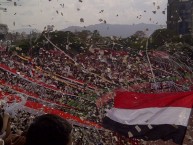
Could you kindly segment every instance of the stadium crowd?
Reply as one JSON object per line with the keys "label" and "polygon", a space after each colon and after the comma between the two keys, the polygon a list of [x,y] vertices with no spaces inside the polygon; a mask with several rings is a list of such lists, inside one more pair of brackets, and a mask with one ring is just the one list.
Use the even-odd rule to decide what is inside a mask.
{"label": "stadium crowd", "polygon": [[[189,75],[192,70],[183,63],[178,64],[178,62],[173,60],[167,53],[163,54],[151,52],[146,53],[139,51],[135,52],[117,51],[94,49],[89,52],[78,54],[70,59],[65,54],[58,51],[49,51],[41,48],[37,56],[25,56],[16,52],[4,51],[0,52],[0,91],[4,96],[6,93],[14,95],[21,94],[30,101],[40,103],[44,105],[70,114],[78,117],[84,120],[92,121],[101,125],[102,119],[105,115],[106,109],[110,109],[113,105],[113,98],[109,97],[107,101],[109,103],[102,103],[102,107],[96,104],[97,100],[101,99],[105,93],[109,93],[118,88],[123,88],[131,91],[144,92],[167,92],[187,90],[191,90],[191,76]],[[151,144],[144,141],[134,140],[129,140],[110,131],[85,125],[85,126],[72,122],[73,126],[73,143],[79,145],[83,144],[94,145],[113,144],[117,145],[134,144]],[[21,135],[29,126],[34,118],[39,115],[44,113],[41,109],[37,110],[30,109],[22,106],[22,108],[16,109],[17,112],[13,114],[10,121],[11,131],[12,133]],[[189,142],[193,140],[187,137]],[[151,63],[147,58],[147,54],[150,59]],[[186,84],[183,83],[185,80]]]}

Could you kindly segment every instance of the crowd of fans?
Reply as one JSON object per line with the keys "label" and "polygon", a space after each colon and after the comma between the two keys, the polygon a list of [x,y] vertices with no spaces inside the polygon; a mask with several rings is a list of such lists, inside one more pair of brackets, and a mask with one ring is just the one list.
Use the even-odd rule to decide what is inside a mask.
{"label": "crowd of fans", "polygon": [[[153,52],[137,51],[114,51],[106,49],[94,49],[88,52],[78,54],[71,58],[67,57],[64,53],[57,51],[49,51],[42,48],[36,57],[19,55],[15,52],[8,52],[6,51],[0,52],[0,63],[17,72],[13,73],[1,67],[0,69],[1,91],[2,92],[14,94],[22,93],[17,91],[16,87],[25,92],[23,95],[27,97],[27,100],[38,102],[62,111],[67,112],[82,119],[92,121],[101,124],[106,110],[111,108],[113,104],[112,98],[102,107],[97,107],[96,102],[99,99],[106,93],[111,92],[115,89],[122,88],[132,91],[143,92],[165,92],[191,90],[191,75],[192,70],[187,66],[185,62],[180,62],[172,58],[166,52],[164,57],[159,54],[153,54]],[[126,138],[119,136],[112,132],[103,129],[99,130],[95,128],[82,126],[76,124],[73,128],[73,140],[74,144],[90,144],[88,145],[97,144],[116,144],[130,144]],[[13,133],[18,133],[20,134],[27,129],[29,125],[38,114],[30,111],[26,109],[18,110],[18,111],[11,120],[11,129]],[[39,111],[37,112],[41,114],[43,112]],[[184,80],[187,84],[183,84]]]}

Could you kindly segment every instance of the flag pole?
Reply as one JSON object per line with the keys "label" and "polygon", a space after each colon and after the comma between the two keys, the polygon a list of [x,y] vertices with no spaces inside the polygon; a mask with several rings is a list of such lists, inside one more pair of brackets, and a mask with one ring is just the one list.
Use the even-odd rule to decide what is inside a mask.
{"label": "flag pole", "polygon": [[148,49],[149,41],[148,43],[149,39],[147,39],[146,46],[146,54],[147,58],[150,68],[153,79],[154,83],[156,83],[155,76],[154,72],[153,71],[152,65],[148,54]]}

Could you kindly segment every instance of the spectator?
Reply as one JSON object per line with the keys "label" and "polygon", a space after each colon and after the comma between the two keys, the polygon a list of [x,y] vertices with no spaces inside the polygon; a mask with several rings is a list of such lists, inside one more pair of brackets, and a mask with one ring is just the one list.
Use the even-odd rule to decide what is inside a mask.
{"label": "spectator", "polygon": [[10,121],[10,117],[8,113],[3,113],[3,116],[0,116],[0,124],[1,134],[0,139],[1,137],[0,141],[0,145],[4,145],[4,141],[5,141],[5,145],[24,145],[25,141],[25,137],[22,135],[16,134],[12,134],[11,132]]}
{"label": "spectator", "polygon": [[[0,145],[4,145],[4,141],[2,139],[3,135],[4,137],[4,132],[1,131],[0,140]],[[3,125],[3,119],[0,115],[0,128],[2,131]]]}
{"label": "spectator", "polygon": [[9,122],[9,117],[10,117],[8,113],[2,113],[2,115],[0,117],[0,129],[1,131],[0,138],[4,138],[3,139],[7,137],[9,135],[10,131],[9,132],[10,127]]}
{"label": "spectator", "polygon": [[1,130],[0,134],[0,138],[3,139],[5,139],[8,135],[9,137],[10,132],[10,128],[9,117],[10,117],[8,113],[2,113],[2,115],[0,115],[0,132]]}
{"label": "spectator", "polygon": [[26,136],[26,145],[70,145],[72,144],[71,135],[72,127],[67,121],[63,119],[58,116],[50,114],[45,114],[47,115],[38,116],[30,126]]}

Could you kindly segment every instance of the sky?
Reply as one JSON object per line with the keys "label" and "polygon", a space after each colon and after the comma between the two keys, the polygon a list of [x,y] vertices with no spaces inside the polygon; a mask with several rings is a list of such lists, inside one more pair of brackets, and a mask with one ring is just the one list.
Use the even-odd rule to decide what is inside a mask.
{"label": "sky", "polygon": [[[10,30],[14,30],[22,28],[35,28],[42,31],[44,27],[48,25],[54,25],[54,28],[58,30],[66,28],[70,26],[86,26],[94,24],[103,23],[104,19],[108,24],[127,24],[148,23],[162,25],[166,24],[167,13],[163,14],[163,11],[167,12],[167,0],[0,0],[0,8],[7,8],[7,12],[0,11],[0,22],[8,25]],[[81,17],[84,22],[80,21]]]}

